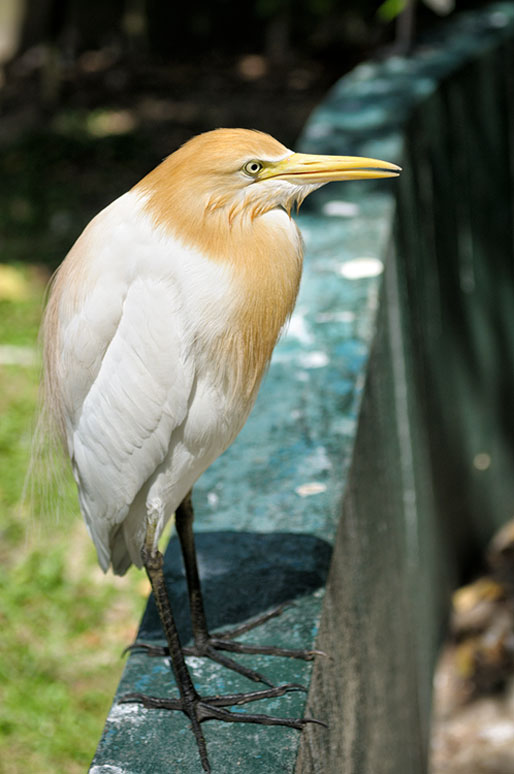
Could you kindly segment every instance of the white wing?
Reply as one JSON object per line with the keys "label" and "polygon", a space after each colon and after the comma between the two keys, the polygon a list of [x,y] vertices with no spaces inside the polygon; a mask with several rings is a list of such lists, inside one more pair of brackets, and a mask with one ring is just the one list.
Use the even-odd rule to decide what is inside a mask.
{"label": "white wing", "polygon": [[[70,255],[70,269],[57,284],[61,314],[59,365],[68,447],[78,488],[81,507],[104,570],[109,566],[111,541],[117,526],[124,520],[137,493],[166,457],[172,433],[185,420],[195,375],[187,352],[187,333],[183,317],[180,293],[173,281],[173,273],[152,265],[148,252],[151,245],[134,244],[126,230],[135,228],[132,222],[117,236],[105,231],[105,216],[100,230],[93,220],[93,234],[86,232],[84,246],[79,241]],[[109,254],[102,248],[102,260],[93,259],[89,253],[101,236],[109,242]],[[83,286],[72,304],[68,299],[71,275],[82,280]],[[140,254],[135,270],[126,270],[130,259],[124,248]],[[94,271],[76,268],[86,262],[94,264]]]}
{"label": "white wing", "polygon": [[171,289],[140,279],[129,288],[118,328],[105,353],[100,370],[83,404],[81,414],[71,436],[72,463],[79,487],[81,506],[99,553],[102,566],[109,563],[109,536],[115,526],[124,519],[137,493],[167,455],[172,431],[184,421],[192,386],[192,374],[181,351],[181,335],[172,312],[174,299]]}

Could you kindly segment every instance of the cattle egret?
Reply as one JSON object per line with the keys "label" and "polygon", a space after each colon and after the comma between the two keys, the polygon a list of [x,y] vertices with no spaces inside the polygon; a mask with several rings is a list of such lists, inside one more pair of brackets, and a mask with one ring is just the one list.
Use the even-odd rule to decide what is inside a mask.
{"label": "cattle egret", "polygon": [[[45,407],[71,459],[81,509],[103,570],[123,575],[132,563],[148,572],[168,646],[180,699],[161,699],[134,694],[122,698],[152,707],[180,710],[190,718],[204,771],[210,770],[201,723],[209,719],[288,726],[301,729],[309,720],[230,712],[227,707],[296,690],[298,685],[271,686],[262,675],[238,664],[219,651],[256,652],[312,658],[314,651],[292,651],[239,644],[229,639],[210,636],[205,618],[193,540],[191,490],[201,473],[233,442],[249,415],[276,342],[294,307],[302,269],[302,239],[290,213],[311,192],[330,181],[393,177],[400,171],[396,165],[369,158],[296,154],[267,134],[243,129],[218,129],[191,139],[91,221],[72,248],[53,280],[43,324]],[[268,686],[262,690],[228,696],[203,697],[198,694],[188,672],[165,585],[158,539],[173,513],[186,567],[195,651]]]}

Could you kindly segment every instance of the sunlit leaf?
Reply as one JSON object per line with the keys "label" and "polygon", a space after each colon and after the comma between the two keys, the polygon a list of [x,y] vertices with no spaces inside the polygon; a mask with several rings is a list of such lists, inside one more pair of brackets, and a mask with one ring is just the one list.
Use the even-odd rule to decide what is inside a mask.
{"label": "sunlit leaf", "polygon": [[408,4],[408,0],[386,0],[378,7],[376,14],[380,20],[387,23],[394,19],[405,10]]}

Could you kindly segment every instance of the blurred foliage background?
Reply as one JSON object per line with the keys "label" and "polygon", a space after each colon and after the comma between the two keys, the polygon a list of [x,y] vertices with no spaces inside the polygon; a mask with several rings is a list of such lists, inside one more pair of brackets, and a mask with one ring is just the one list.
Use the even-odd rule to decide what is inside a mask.
{"label": "blurred foliage background", "polygon": [[171,0],[0,0],[0,626],[0,773],[85,771],[92,756],[123,666],[121,651],[133,638],[149,587],[142,574],[132,570],[124,579],[103,576],[81,520],[69,474],[51,482],[42,502],[37,482],[35,500],[23,497],[36,410],[39,367],[37,334],[46,282],[88,220],[192,134],[220,126],[246,126],[268,131],[291,147],[308,115],[332,83],[362,59],[407,50],[419,32],[439,15],[454,11],[452,0],[427,0],[416,5],[405,0],[253,0],[249,2],[198,0],[180,4]]}

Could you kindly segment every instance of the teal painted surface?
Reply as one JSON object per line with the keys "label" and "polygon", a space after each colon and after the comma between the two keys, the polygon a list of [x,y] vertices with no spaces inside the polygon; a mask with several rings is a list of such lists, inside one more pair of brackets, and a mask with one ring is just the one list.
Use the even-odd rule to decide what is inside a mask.
{"label": "teal painted surface", "polygon": [[[236,442],[204,475],[195,488],[196,530],[211,626],[231,625],[292,597],[294,603],[278,618],[245,636],[245,640],[297,647],[310,647],[317,635],[331,546],[336,541],[321,625],[321,642],[332,657],[315,665],[269,657],[240,657],[278,683],[293,681],[309,685],[311,713],[330,721],[330,731],[311,727],[301,742],[297,732],[286,729],[204,724],[213,772],[319,772],[325,774],[420,774],[425,771],[431,670],[444,615],[445,597],[457,574],[455,543],[461,544],[466,522],[462,507],[454,529],[435,517],[444,499],[462,504],[462,498],[450,498],[452,486],[462,492],[463,478],[445,477],[436,463],[452,427],[471,452],[488,428],[486,420],[473,442],[474,423],[452,421],[456,402],[468,414],[477,408],[462,398],[470,389],[462,368],[448,366],[460,349],[459,340],[441,344],[437,304],[452,298],[452,273],[434,270],[434,253],[449,261],[456,227],[434,231],[433,222],[444,215],[424,193],[436,182],[449,190],[461,167],[448,168],[448,145],[460,120],[457,109],[466,93],[459,79],[482,84],[485,103],[505,94],[505,84],[496,87],[500,56],[511,76],[514,5],[504,4],[452,21],[411,58],[363,65],[340,82],[310,119],[297,150],[367,155],[405,164],[401,181],[330,185],[308,199],[298,220],[306,241],[306,263],[299,300],[288,332],[278,346],[253,414]],[[95,774],[135,774],[200,771],[197,752],[183,716],[114,703],[91,770]],[[143,689],[165,697],[176,692],[166,660],[131,655],[118,693]],[[252,689],[250,682],[208,662],[189,660],[197,688],[210,694]],[[182,570],[173,540],[166,556],[166,569],[183,639],[189,636]],[[304,694],[292,694],[251,708],[272,714],[301,715],[306,707]],[[484,539],[494,519],[472,517],[469,546]],[[469,300],[465,340],[480,338],[480,322],[470,311],[484,307]],[[477,136],[486,142],[496,108],[491,102]],[[151,608],[141,625],[145,638],[159,638]],[[445,374],[452,374],[449,408],[443,417]],[[422,246],[446,239],[447,245],[435,252]],[[466,254],[463,258],[456,274],[466,276]],[[434,416],[446,430],[433,434]],[[505,475],[511,459],[497,469]],[[429,141],[440,133],[443,145]]]}
{"label": "teal painted surface", "polygon": [[[432,671],[447,613],[449,595],[498,525],[511,517],[514,494],[514,418],[511,405],[514,382],[514,249],[512,215],[514,199],[513,160],[514,6],[505,3],[448,24],[439,38],[428,41],[411,60],[394,60],[373,66],[365,65],[337,86],[306,129],[308,136],[332,147],[349,134],[355,142],[352,152],[376,155],[400,142],[403,171],[397,190],[393,239],[388,256],[353,456],[324,603],[318,644],[332,654],[334,660],[316,665],[311,682],[309,711],[332,722],[328,740],[305,730],[295,773],[337,774],[424,774],[427,770]],[[376,141],[380,104],[384,110],[380,142]],[[332,127],[328,116],[338,109],[340,118]],[[352,105],[357,117],[345,120]]]}

